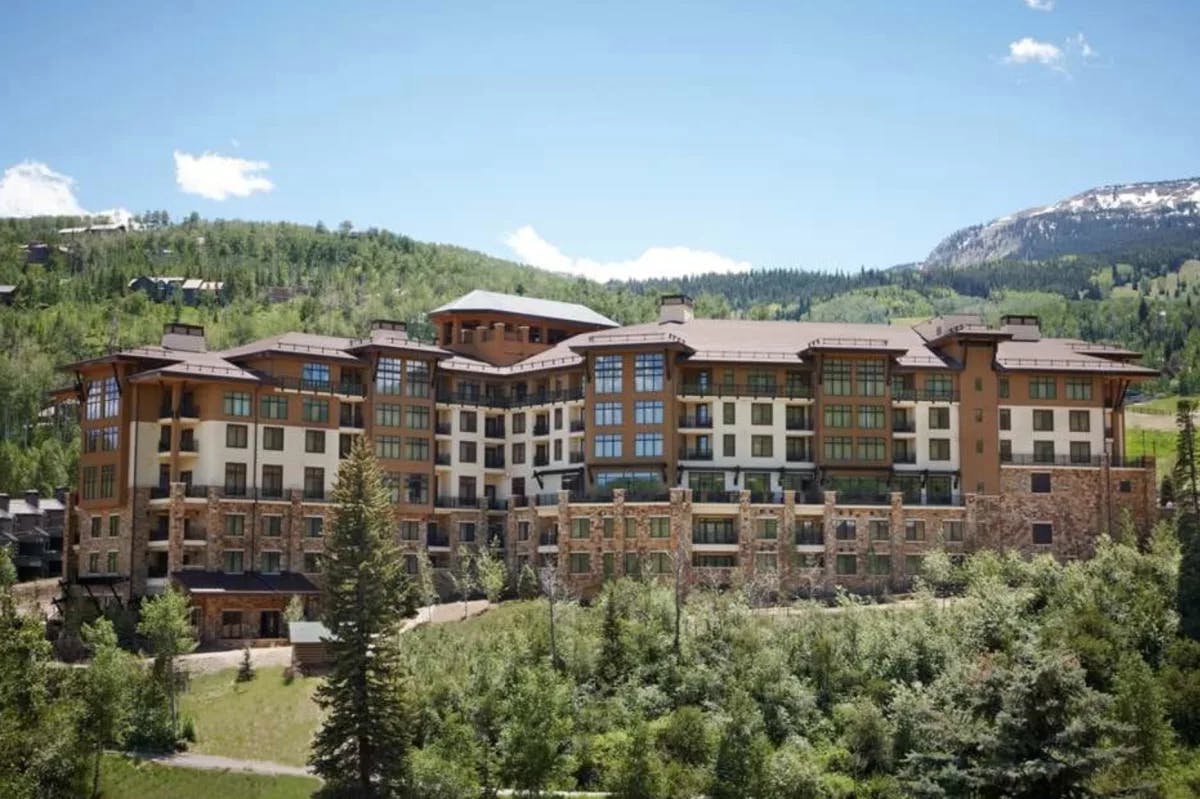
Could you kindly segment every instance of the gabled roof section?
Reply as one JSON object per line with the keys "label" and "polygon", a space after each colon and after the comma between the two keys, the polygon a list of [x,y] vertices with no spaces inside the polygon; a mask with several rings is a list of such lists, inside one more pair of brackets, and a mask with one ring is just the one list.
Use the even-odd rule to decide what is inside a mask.
{"label": "gabled roof section", "polygon": [[382,329],[374,329],[366,337],[353,340],[347,348],[348,352],[359,352],[370,349],[395,350],[428,355],[439,359],[450,358],[453,353],[436,345],[410,338],[405,331]]}
{"label": "gabled roof section", "polygon": [[1003,341],[998,345],[996,361],[1000,368],[1012,371],[1046,371],[1112,374],[1133,377],[1153,377],[1159,374],[1157,370],[1108,357],[1099,357],[1092,348],[1097,347],[1075,339],[1043,338],[1037,341]]}
{"label": "gabled roof section", "polygon": [[259,340],[218,353],[225,359],[233,361],[258,355],[277,354],[318,357],[349,361],[358,360],[346,351],[354,342],[348,338],[296,332],[291,332]]}
{"label": "gabled roof section", "polygon": [[430,317],[447,312],[490,312],[557,320],[602,327],[619,327],[618,323],[581,304],[535,298],[476,289],[457,299],[436,308],[429,312]]}

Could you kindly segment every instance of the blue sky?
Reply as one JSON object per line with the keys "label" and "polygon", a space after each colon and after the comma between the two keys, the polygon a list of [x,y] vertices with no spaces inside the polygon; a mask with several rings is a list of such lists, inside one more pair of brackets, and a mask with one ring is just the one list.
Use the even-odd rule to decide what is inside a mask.
{"label": "blue sky", "polygon": [[126,2],[110,5],[8,0],[3,14],[5,47],[0,50],[0,213],[19,214],[50,208],[163,208],[180,215],[373,225],[595,277],[773,266],[852,269],[918,260],[953,229],[1107,183],[1200,175],[1200,88],[1191,54],[1200,25],[1200,3],[1115,0],[845,0],[841,2],[559,2],[225,3]]}

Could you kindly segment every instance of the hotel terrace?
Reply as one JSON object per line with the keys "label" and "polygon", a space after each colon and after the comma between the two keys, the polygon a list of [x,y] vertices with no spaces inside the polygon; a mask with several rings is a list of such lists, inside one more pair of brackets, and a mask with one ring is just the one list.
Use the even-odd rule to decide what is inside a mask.
{"label": "hotel terrace", "polygon": [[410,571],[422,549],[441,570],[470,548],[495,545],[513,568],[553,566],[572,589],[586,597],[612,576],[673,574],[676,562],[689,583],[722,584],[740,573],[769,581],[782,592],[904,587],[933,547],[957,554],[990,547],[1071,558],[1089,556],[1097,536],[1128,516],[1144,532],[1156,505],[1153,463],[1124,455],[1124,399],[1131,384],[1156,374],[1123,348],[1041,336],[1036,317],[1005,317],[996,328],[973,316],[945,317],[910,326],[696,319],[688,297],[664,296],[658,321],[625,327],[581,305],[475,291],[429,312],[436,342],[410,339],[403,324],[380,321],[358,339],[290,333],[216,353],[207,349],[201,327],[169,324],[159,345],[140,347],[69,365],[82,418],[83,451],[64,572],[74,590],[129,601],[176,584],[191,595],[202,639],[222,644],[285,636],[281,614],[292,595],[315,599],[337,465],[356,436],[367,435],[386,475],[395,512],[395,535]]}

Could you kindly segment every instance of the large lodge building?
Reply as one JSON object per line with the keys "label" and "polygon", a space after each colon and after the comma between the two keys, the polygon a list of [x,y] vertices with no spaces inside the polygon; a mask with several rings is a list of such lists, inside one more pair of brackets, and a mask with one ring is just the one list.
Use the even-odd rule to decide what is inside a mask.
{"label": "large lodge building", "polygon": [[1005,317],[997,329],[972,316],[943,317],[908,326],[696,319],[686,296],[663,297],[659,321],[624,327],[581,305],[476,291],[430,312],[437,343],[412,340],[401,323],[378,322],[360,339],[289,333],[220,352],[207,351],[202,328],[169,324],[160,345],[139,347],[70,365],[81,407],[83,450],[65,577],[77,592],[126,600],[162,591],[172,581],[191,595],[202,639],[217,643],[283,636],[281,613],[292,595],[315,596],[337,465],[356,436],[369,436],[391,489],[397,540],[412,571],[424,549],[436,568],[449,568],[466,548],[499,545],[511,567],[554,565],[572,589],[587,596],[612,575],[672,573],[678,558],[687,581],[720,584],[735,573],[768,577],[787,592],[902,587],[931,547],[958,553],[993,547],[1072,558],[1088,556],[1098,535],[1129,517],[1144,532],[1156,505],[1153,463],[1124,455],[1124,399],[1131,384],[1156,373],[1135,363],[1138,354],[1110,346],[1043,337],[1034,317]]}

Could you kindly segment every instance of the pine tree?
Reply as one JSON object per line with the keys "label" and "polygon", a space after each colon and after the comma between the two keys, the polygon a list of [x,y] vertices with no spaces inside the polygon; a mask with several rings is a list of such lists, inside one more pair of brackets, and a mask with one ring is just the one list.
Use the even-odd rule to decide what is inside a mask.
{"label": "pine tree", "polygon": [[330,631],[331,670],[326,681],[317,691],[317,701],[327,715],[314,741],[309,764],[325,781],[321,796],[370,799],[402,795],[408,771],[408,755],[411,739],[411,711],[399,657],[400,620],[412,612],[412,603],[399,552],[391,535],[392,517],[388,492],[368,444],[360,437],[340,467],[334,493],[336,508],[332,528],[324,552],[323,620]]}
{"label": "pine tree", "polygon": [[1200,463],[1197,459],[1195,426],[1193,416],[1196,407],[1191,400],[1179,400],[1177,407],[1177,458],[1173,475],[1173,486],[1175,497],[1181,511],[1200,518]]}
{"label": "pine tree", "polygon": [[1177,602],[1180,615],[1180,629],[1185,635],[1200,640],[1200,465],[1197,461],[1196,438],[1193,418],[1194,404],[1188,400],[1178,402],[1177,422],[1178,430],[1177,457],[1174,473],[1173,485],[1177,508],[1176,526],[1181,550],[1181,558],[1178,577]]}
{"label": "pine tree", "polygon": [[611,583],[606,590],[604,614],[601,635],[601,650],[598,668],[599,682],[610,690],[626,676],[628,666],[622,634],[621,613],[614,588]]}

